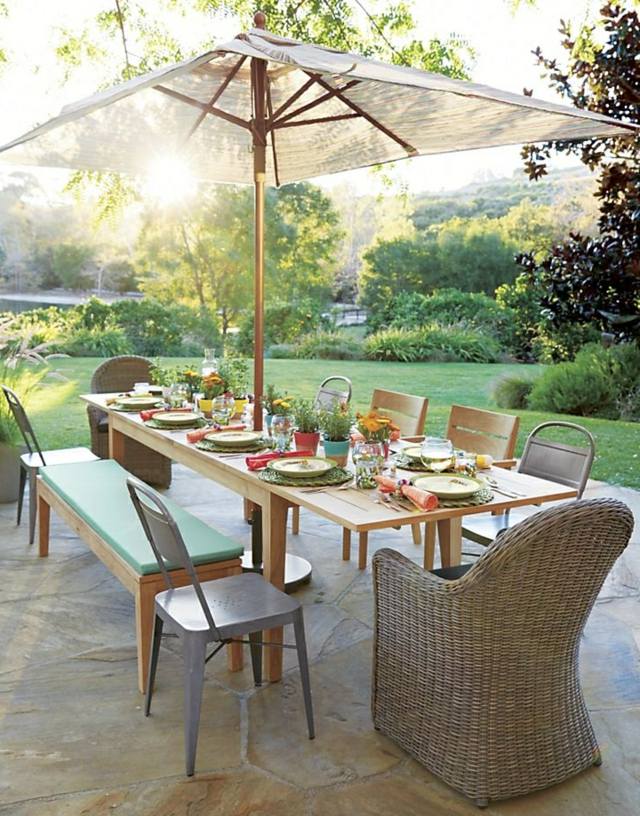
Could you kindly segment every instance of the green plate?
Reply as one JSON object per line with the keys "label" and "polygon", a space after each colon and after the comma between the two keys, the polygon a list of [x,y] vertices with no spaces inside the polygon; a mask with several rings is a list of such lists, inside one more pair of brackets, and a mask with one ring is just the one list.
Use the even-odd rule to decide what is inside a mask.
{"label": "green plate", "polygon": [[268,468],[288,478],[295,479],[315,478],[323,475],[327,473],[336,466],[333,462],[323,458],[315,457],[292,458],[275,459],[269,462]]}
{"label": "green plate", "polygon": [[190,421],[189,425],[183,424],[174,425],[176,424],[158,423],[155,418],[155,417],[145,421],[144,425],[149,427],[162,430],[180,430],[184,431],[196,428],[202,428],[207,426],[207,421],[203,418],[197,416],[195,421]]}
{"label": "green plate", "polygon": [[239,447],[246,447],[256,443],[262,440],[262,433],[254,431],[220,431],[213,432],[204,438],[215,443],[217,447],[233,449]]}
{"label": "green plate", "polygon": [[440,498],[447,499],[463,499],[473,495],[486,486],[484,482],[468,476],[453,474],[433,473],[435,474],[426,474],[413,480],[415,486],[432,493]]}

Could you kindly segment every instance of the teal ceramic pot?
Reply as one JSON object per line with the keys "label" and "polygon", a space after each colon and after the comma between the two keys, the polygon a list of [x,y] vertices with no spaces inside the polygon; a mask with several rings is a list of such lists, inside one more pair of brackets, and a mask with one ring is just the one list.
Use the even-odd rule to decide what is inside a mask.
{"label": "teal ceramic pot", "polygon": [[350,439],[335,441],[325,439],[323,445],[326,459],[327,457],[335,461],[338,466],[344,467],[347,463],[350,447]]}

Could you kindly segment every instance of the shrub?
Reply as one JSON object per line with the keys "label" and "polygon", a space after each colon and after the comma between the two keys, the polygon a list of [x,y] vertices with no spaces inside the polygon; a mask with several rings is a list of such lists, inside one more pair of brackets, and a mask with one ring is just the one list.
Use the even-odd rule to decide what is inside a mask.
{"label": "shrub", "polygon": [[512,376],[507,376],[498,381],[494,389],[493,396],[498,407],[509,409],[523,409],[527,408],[529,395],[535,382],[531,379],[514,375]]}
{"label": "shrub", "polygon": [[547,369],[535,383],[529,398],[529,407],[535,410],[545,410],[582,416],[594,415],[609,418],[632,417],[637,414],[637,393],[640,389],[640,346],[630,343],[607,348],[594,344],[587,345],[578,353],[573,361],[561,363]]}
{"label": "shrub", "polygon": [[474,362],[489,363],[496,362],[500,353],[499,345],[493,337],[477,330],[461,326],[443,326],[434,324],[415,330],[390,329],[379,332],[367,338],[364,343],[365,356],[369,359],[378,360],[392,360],[404,362],[433,361],[446,362]]}
{"label": "shrub", "polygon": [[389,325],[398,328],[418,328],[436,322],[442,325],[449,325],[463,322],[467,325],[494,330],[497,323],[502,319],[504,310],[490,297],[483,293],[471,292],[464,292],[454,288],[448,288],[435,291],[427,296],[417,293],[401,293],[394,300],[393,317]]}
{"label": "shrub", "polygon": [[[323,327],[327,321],[322,315],[322,304],[309,298],[305,298],[299,301],[289,302],[277,302],[266,304],[264,312],[264,343],[266,347],[276,344],[290,343],[296,341],[303,335],[317,330]],[[254,310],[247,310],[242,316],[235,342],[238,350],[242,354],[250,356],[253,352]]]}
{"label": "shrub", "polygon": [[304,335],[295,346],[295,357],[309,359],[313,358],[322,359],[345,360],[353,360],[362,359],[363,351],[361,342],[343,332],[319,332],[315,334]]}
{"label": "shrub", "polygon": [[295,344],[281,343],[279,344],[275,344],[270,346],[267,351],[267,356],[276,359],[293,359],[297,357]]}
{"label": "shrub", "polygon": [[132,353],[132,346],[123,330],[114,326],[105,328],[90,328],[81,327],[75,330],[67,341],[54,344],[56,352],[78,357],[108,357]]}

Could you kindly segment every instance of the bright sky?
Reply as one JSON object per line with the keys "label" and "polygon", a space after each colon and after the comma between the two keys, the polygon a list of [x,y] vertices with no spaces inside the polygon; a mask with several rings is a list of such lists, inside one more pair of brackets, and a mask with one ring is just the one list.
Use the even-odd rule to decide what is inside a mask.
{"label": "bright sky", "polygon": [[[454,33],[466,39],[475,48],[477,56],[471,75],[474,81],[517,92],[524,87],[533,88],[535,96],[559,101],[540,78],[531,50],[540,44],[545,54],[562,56],[557,29],[561,18],[579,23],[595,4],[587,0],[538,0],[536,9],[523,6],[513,15],[508,0],[415,0],[414,9],[418,24],[418,35],[426,39],[435,34],[443,36]],[[94,92],[99,80],[88,71],[75,74],[73,80],[65,84],[54,57],[52,43],[57,39],[55,30],[66,27],[77,31],[96,8],[105,8],[104,0],[22,0],[12,3],[10,18],[2,21],[2,42],[10,45],[10,64],[0,76],[0,95],[4,114],[0,121],[0,144],[56,114],[63,104]],[[451,189],[484,177],[509,175],[521,166],[518,149],[512,147],[420,158],[396,164],[393,174],[413,191]],[[200,42],[202,34],[202,17],[184,18],[171,17],[172,27],[184,42]],[[348,182],[360,191],[372,188],[370,171],[355,171],[319,181],[328,185]],[[228,40],[238,29],[238,23],[228,19],[212,25],[211,42]],[[146,7],[153,8],[152,0],[147,0]]]}

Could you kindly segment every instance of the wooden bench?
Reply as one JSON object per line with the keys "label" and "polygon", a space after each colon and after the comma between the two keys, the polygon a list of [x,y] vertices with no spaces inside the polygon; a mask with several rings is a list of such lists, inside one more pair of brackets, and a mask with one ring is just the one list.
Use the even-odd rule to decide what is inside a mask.
{"label": "wooden bench", "polygon": [[[78,535],[113,574],[134,595],[135,605],[138,673],[138,685],[141,692],[145,691],[154,618],[154,599],[156,594],[166,589],[153,552],[144,534],[126,487],[128,472],[113,460],[99,460],[90,462],[43,467],[38,478],[39,538],[39,556],[46,557],[49,551],[50,509],[54,510]],[[241,573],[240,557],[244,548],[163,496],[163,500],[175,517],[193,561],[201,582]],[[242,644],[228,645],[228,668],[233,671],[242,669]],[[176,586],[189,584],[189,577],[183,569],[170,569],[171,578]]]}

